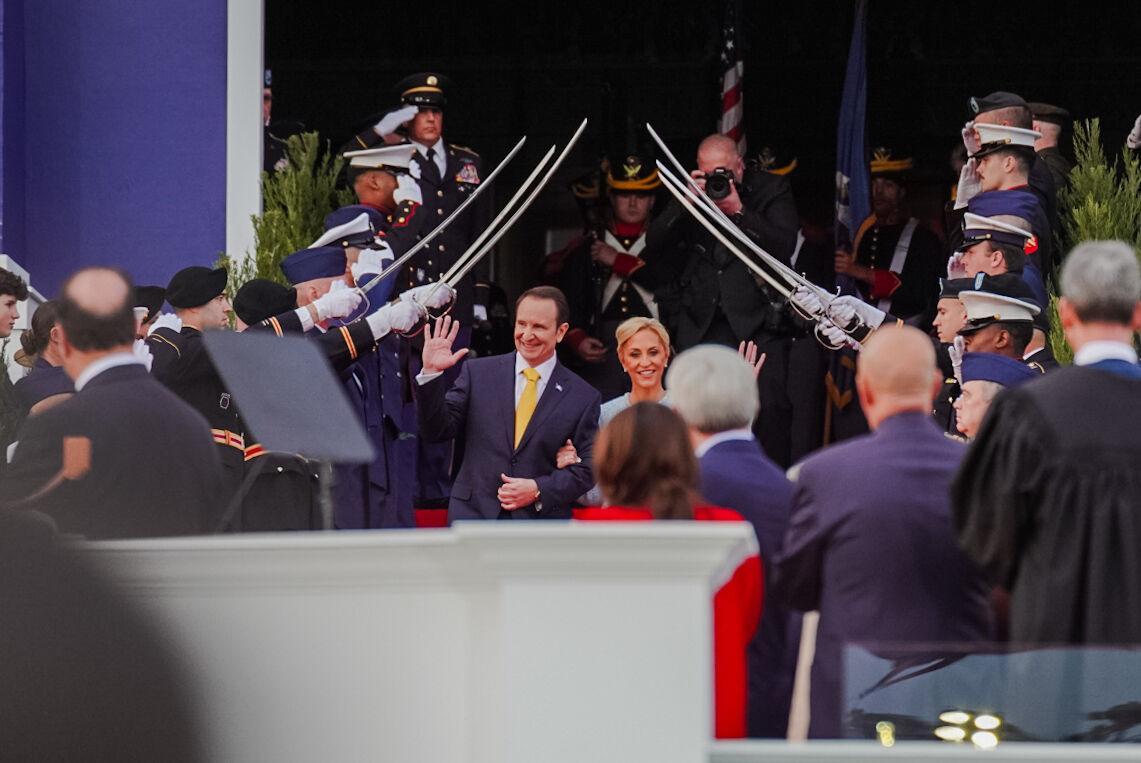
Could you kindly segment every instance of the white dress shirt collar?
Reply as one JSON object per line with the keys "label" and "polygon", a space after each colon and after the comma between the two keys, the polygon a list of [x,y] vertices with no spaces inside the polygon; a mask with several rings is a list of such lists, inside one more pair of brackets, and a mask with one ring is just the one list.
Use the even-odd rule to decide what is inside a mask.
{"label": "white dress shirt collar", "polygon": [[1127,344],[1114,341],[1099,340],[1086,343],[1075,353],[1074,364],[1081,366],[1090,365],[1101,361],[1110,359],[1121,360],[1134,364],[1138,363],[1138,356],[1135,350]]}
{"label": "white dress shirt collar", "polygon": [[722,431],[709,437],[703,442],[695,448],[695,456],[700,459],[710,450],[717,445],[725,442],[734,441],[751,441],[755,439],[751,430],[746,428]]}
{"label": "white dress shirt collar", "polygon": [[434,149],[434,160],[440,172],[442,178],[446,171],[447,164],[446,147],[442,137],[441,137],[431,146],[426,146],[418,142],[413,141],[416,147],[416,151],[426,159],[428,148]]}
{"label": "white dress shirt collar", "polygon": [[[540,375],[537,385],[537,400],[541,398],[557,363],[557,354],[553,354],[549,359],[534,367]],[[514,400],[516,407],[526,383],[526,379],[523,375],[523,370],[529,366],[528,362],[516,351],[515,370],[515,389]]]}
{"label": "white dress shirt collar", "polygon": [[140,365],[145,365],[138,357],[131,352],[118,352],[104,356],[93,362],[84,369],[75,380],[74,385],[75,391],[78,392],[94,378],[105,371],[115,367],[135,364]]}

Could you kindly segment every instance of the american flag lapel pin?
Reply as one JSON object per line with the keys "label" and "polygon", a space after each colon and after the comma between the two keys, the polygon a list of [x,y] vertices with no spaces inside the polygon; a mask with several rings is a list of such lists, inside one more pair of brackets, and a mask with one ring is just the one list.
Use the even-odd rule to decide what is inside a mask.
{"label": "american flag lapel pin", "polygon": [[563,390],[561,384],[557,383],[556,382],[555,387],[557,391],[562,392]]}

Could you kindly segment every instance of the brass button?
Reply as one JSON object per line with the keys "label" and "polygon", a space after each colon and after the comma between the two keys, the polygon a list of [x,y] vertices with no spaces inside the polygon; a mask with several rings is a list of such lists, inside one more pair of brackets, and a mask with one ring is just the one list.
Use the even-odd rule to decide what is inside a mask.
{"label": "brass button", "polygon": [[444,214],[444,210],[441,208],[439,208],[437,209],[438,215],[442,216]]}
{"label": "brass button", "polygon": [[437,196],[439,197],[443,197],[444,195],[444,191],[442,190],[438,190],[437,192]]}
{"label": "brass button", "polygon": [[438,248],[438,249],[440,252],[444,252],[445,250],[445,246],[446,245],[440,244]]}

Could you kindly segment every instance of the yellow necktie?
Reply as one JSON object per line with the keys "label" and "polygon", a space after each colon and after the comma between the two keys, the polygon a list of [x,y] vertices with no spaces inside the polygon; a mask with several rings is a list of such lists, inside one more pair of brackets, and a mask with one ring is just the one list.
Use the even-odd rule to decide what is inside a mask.
{"label": "yellow necktie", "polygon": [[539,372],[534,368],[529,367],[522,370],[526,382],[516,408],[515,419],[515,430],[514,445],[518,447],[536,407],[538,398],[538,390],[537,383],[540,378]]}

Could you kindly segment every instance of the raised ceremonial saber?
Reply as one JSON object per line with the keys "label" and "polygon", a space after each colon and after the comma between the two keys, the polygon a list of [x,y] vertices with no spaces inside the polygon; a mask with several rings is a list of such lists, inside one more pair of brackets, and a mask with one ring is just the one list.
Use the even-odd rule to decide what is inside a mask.
{"label": "raised ceremonial saber", "polygon": [[[588,119],[584,118],[564,148],[549,167],[543,176],[507,221],[487,239],[490,233],[510,209],[510,203],[474,243],[441,278],[425,298],[429,297],[444,283],[454,286],[485,256],[529,206],[546,185],[573,148],[587,125]],[[522,194],[554,150],[553,145],[535,171],[520,187],[512,202]]]}
{"label": "raised ceremonial saber", "polygon": [[[710,211],[728,230],[730,234],[774,269],[792,286],[803,286],[816,294],[826,306],[831,299],[832,295],[767,252],[737,228],[728,217],[704,192],[693,180],[680,162],[650,124],[646,123],[646,129],[681,178],[685,179],[686,185],[679,184],[684,192],[695,201]],[[804,310],[792,300],[799,312],[807,317],[810,313]],[[656,163],[660,172],[667,171],[660,160]]]}
{"label": "raised ceremonial saber", "polygon": [[[793,303],[795,299],[790,285],[778,282],[774,275],[769,273],[731,242],[709,217],[704,207],[699,208],[698,204],[689,200],[683,193],[686,189],[682,183],[659,163],[659,173],[665,187],[688,212],[750,270],[762,279],[781,295]],[[813,320],[825,319],[847,334],[858,329],[860,325],[839,326],[826,311],[819,315],[812,316]],[[819,342],[830,349],[840,348],[825,341],[817,327],[814,333]],[[808,311],[797,305],[798,311],[807,316]]]}
{"label": "raised ceremonial saber", "polygon": [[423,249],[458,217],[489,186],[502,169],[508,165],[525,144],[527,137],[523,136],[472,194],[465,199],[455,210],[428,234],[402,255],[363,286],[357,287],[361,293],[365,294],[377,286],[382,280],[398,270],[416,254]]}

